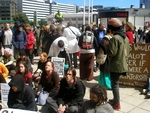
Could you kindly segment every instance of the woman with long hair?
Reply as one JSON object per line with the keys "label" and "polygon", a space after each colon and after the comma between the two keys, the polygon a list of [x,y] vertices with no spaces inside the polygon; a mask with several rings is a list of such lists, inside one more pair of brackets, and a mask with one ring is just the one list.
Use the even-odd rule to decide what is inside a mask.
{"label": "woman with long hair", "polygon": [[20,61],[17,68],[17,74],[23,75],[22,76],[25,81],[25,83],[32,87],[32,75],[30,71],[29,72],[28,67],[26,63],[27,62],[21,61]]}
{"label": "woman with long hair", "polygon": [[43,91],[48,93],[50,95],[48,96],[54,98],[57,94],[59,90],[60,87],[59,82],[60,80],[58,75],[54,70],[54,66],[53,62],[52,62],[48,60],[46,63],[45,68],[42,73],[41,77],[37,91],[37,94],[38,96],[43,88]]}

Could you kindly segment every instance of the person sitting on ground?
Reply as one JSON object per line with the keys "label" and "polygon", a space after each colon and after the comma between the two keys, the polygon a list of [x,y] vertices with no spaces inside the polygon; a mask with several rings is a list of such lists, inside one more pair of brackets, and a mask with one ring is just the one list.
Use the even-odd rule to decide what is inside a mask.
{"label": "person sitting on ground", "polygon": [[63,16],[62,13],[60,13],[59,9],[58,11],[55,15],[56,22],[59,22],[63,20]]}
{"label": "person sitting on ground", "polygon": [[18,65],[16,73],[21,75],[23,78],[26,84],[27,84],[32,87],[32,75],[30,71],[28,69],[27,65],[25,61],[20,61]]}
{"label": "person sitting on ground", "polygon": [[40,52],[40,60],[39,60],[37,68],[32,77],[32,79],[35,83],[35,87],[37,82],[38,83],[39,82],[41,77],[41,73],[45,70],[45,66],[47,59],[47,53],[46,52],[42,52],[41,54]]}
{"label": "person sitting on ground", "polygon": [[42,73],[40,81],[38,87],[37,91],[37,95],[38,97],[42,89],[45,90],[43,91],[49,93],[49,97],[55,98],[55,96],[56,96],[58,92],[60,87],[59,82],[60,81],[59,76],[54,70],[54,66],[53,62],[52,62],[49,60],[48,60],[45,65],[45,68]]}
{"label": "person sitting on ground", "polygon": [[20,74],[17,74],[17,75],[13,77],[9,83],[10,89],[8,96],[8,100],[7,104],[9,108],[20,109],[27,110],[36,111],[37,109],[35,101],[35,97],[32,88],[27,85],[25,85],[25,82]]}
{"label": "person sitting on ground", "polygon": [[15,70],[15,65],[13,64],[14,62],[13,50],[9,48],[5,48],[4,50],[4,54],[1,58],[0,56],[0,61],[4,63],[4,64],[7,68],[9,70],[9,74],[11,70]]}
{"label": "person sitting on ground", "polygon": [[17,68],[20,61],[25,61],[27,65],[28,69],[32,74],[33,72],[33,68],[31,67],[31,63],[29,58],[30,57],[26,56],[25,50],[20,50],[20,54],[19,52],[20,58],[18,58],[16,62],[16,66]]}
{"label": "person sitting on ground", "polygon": [[83,98],[85,94],[85,87],[81,80],[79,80],[76,76],[76,71],[75,69],[71,67],[72,68],[68,68],[67,72],[66,70],[66,75],[65,77],[61,79],[60,84],[60,89],[57,96],[56,97],[57,102],[55,102],[52,98],[48,98],[47,101],[46,107],[47,105],[48,109],[49,107],[50,113],[78,113],[79,110],[83,103]]}
{"label": "person sitting on ground", "polygon": [[101,86],[97,84],[93,86],[90,90],[90,100],[84,102],[83,107],[82,105],[80,113],[114,113],[114,111],[112,107],[108,102],[107,104],[107,92],[105,88],[106,87]]}
{"label": "person sitting on ground", "polygon": [[1,62],[0,63],[0,75],[1,73],[6,81],[8,78],[9,71],[8,70],[5,65]]}

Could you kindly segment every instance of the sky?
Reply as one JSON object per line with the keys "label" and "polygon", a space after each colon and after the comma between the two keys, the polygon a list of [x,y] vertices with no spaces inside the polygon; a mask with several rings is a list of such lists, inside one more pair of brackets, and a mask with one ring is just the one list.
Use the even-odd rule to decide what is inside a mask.
{"label": "sky", "polygon": [[[103,5],[105,7],[109,7],[109,6],[113,7],[126,8],[130,8],[131,5],[134,5],[136,7],[134,8],[139,8],[140,4],[139,6],[140,3],[138,2],[141,0],[93,0],[93,6],[94,5]],[[84,0],[53,0],[54,1],[59,3],[70,4],[75,4],[79,6],[83,6],[83,4]],[[88,5],[89,0],[85,0],[86,2],[87,7]],[[92,3],[92,0],[90,0],[91,1]]]}

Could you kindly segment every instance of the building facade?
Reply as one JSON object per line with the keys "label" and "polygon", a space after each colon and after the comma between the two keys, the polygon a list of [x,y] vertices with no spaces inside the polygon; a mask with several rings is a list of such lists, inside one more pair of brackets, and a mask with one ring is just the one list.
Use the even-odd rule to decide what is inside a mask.
{"label": "building facade", "polygon": [[29,20],[33,20],[34,16],[34,13],[36,10],[37,14],[37,20],[46,19],[46,16],[51,14],[55,14],[58,10],[61,12],[68,12],[75,13],[76,11],[76,5],[68,4],[64,4],[53,2],[49,0],[17,0],[18,2],[18,12],[21,13],[25,13],[29,19]]}
{"label": "building facade", "polygon": [[43,19],[45,19],[46,15],[50,14],[49,5],[47,2],[46,4],[44,0],[18,0],[18,12],[21,13],[25,13],[27,16],[29,20],[33,20],[34,18],[34,13],[36,10],[37,14],[37,18],[38,20]]}
{"label": "building facade", "polygon": [[140,8],[142,4],[143,5],[144,5],[145,8],[150,9],[150,0],[140,0]]}
{"label": "building facade", "polygon": [[3,20],[12,20],[14,14],[15,16],[18,12],[17,7],[17,0],[0,0],[0,18]]}

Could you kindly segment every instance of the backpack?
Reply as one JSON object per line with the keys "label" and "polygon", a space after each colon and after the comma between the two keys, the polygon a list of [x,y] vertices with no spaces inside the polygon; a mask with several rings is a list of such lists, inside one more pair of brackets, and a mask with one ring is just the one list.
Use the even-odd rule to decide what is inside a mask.
{"label": "backpack", "polygon": [[86,31],[84,36],[83,36],[82,49],[92,49],[93,47],[94,34],[90,31]]}

